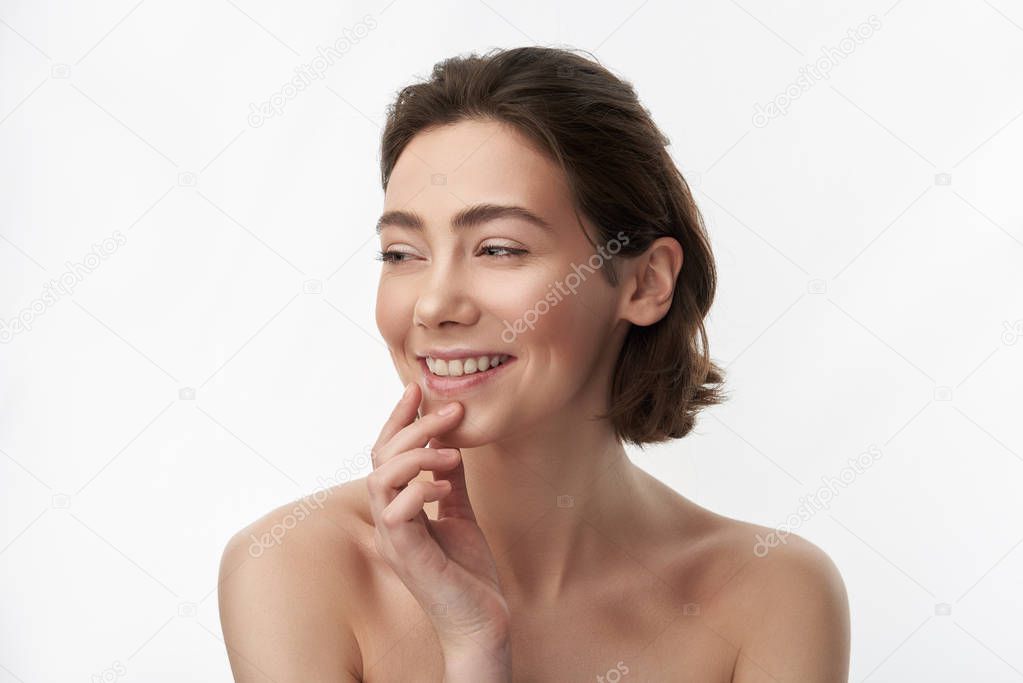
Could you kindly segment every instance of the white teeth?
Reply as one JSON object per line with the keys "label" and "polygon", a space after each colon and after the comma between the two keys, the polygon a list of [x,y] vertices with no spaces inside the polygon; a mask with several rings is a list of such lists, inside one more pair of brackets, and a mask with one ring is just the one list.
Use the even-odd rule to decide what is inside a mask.
{"label": "white teeth", "polygon": [[484,371],[497,366],[504,362],[510,357],[506,353],[492,357],[485,356],[446,360],[427,357],[426,362],[431,372],[438,376],[461,376]]}

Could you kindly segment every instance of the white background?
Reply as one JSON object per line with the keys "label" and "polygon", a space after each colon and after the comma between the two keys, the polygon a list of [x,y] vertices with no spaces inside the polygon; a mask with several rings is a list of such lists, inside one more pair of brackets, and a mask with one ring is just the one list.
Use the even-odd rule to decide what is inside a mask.
{"label": "white background", "polygon": [[[97,3],[0,2],[0,320],[32,317],[30,330],[9,333],[0,347],[0,681],[133,681],[230,680],[214,592],[220,553],[229,535],[272,508],[367,469],[364,457],[401,388],[372,316],[378,272],[373,226],[382,206],[378,151],[383,112],[395,92],[448,55],[534,43],[587,49],[636,88],[665,134],[707,220],[720,270],[720,291],[709,322],[711,353],[727,369],[732,401],[705,413],[691,437],[634,455],[636,462],[688,497],[722,514],[776,527],[854,458],[875,445],[881,456],[795,531],[828,551],[846,579],[852,610],[852,681],[1023,680],[1023,495],[1023,209],[1019,200],[1023,151],[1023,7],[1007,0],[836,2],[569,2],[312,2],[131,0]],[[258,127],[249,126],[250,104],[267,100],[324,46],[369,21],[375,24],[323,76]],[[873,14],[881,26],[790,102],[787,113],[756,127],[752,115]],[[119,230],[126,241],[42,312],[28,313],[44,289]]]}

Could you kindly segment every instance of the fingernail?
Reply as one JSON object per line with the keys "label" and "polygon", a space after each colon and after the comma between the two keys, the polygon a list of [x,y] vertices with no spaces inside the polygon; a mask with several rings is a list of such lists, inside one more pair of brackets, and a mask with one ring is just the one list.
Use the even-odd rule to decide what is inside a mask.
{"label": "fingernail", "polygon": [[438,453],[446,457],[453,457],[458,454],[458,450],[451,448],[445,448],[441,449],[438,449]]}
{"label": "fingernail", "polygon": [[405,388],[403,393],[402,400],[406,399],[411,395],[412,385],[415,383],[409,383]]}
{"label": "fingernail", "polygon": [[440,409],[437,414],[442,416],[446,416],[451,414],[455,411],[457,407],[457,403],[450,403]]}

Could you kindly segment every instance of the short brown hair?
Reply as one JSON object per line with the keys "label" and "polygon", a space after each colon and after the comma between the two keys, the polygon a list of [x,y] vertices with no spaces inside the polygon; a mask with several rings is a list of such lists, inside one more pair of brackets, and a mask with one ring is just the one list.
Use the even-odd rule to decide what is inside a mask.
{"label": "short brown hair", "polygon": [[[616,362],[607,414],[620,440],[641,446],[687,435],[693,427],[695,415],[703,408],[724,401],[723,371],[710,359],[704,322],[716,290],[716,268],[704,223],[686,182],[668,152],[669,139],[658,129],[629,82],[620,79],[597,62],[565,49],[531,46],[449,58],[434,65],[430,79],[404,87],[389,107],[381,145],[381,174],[384,191],[400,153],[416,134],[432,128],[465,120],[494,120],[509,124],[536,144],[563,169],[577,209],[597,227],[602,244],[608,244],[621,229],[629,237],[619,253],[623,258],[640,254],[662,235],[677,239],[685,257],[668,313],[655,324],[630,327]],[[612,257],[603,272],[612,285],[619,284]]]}

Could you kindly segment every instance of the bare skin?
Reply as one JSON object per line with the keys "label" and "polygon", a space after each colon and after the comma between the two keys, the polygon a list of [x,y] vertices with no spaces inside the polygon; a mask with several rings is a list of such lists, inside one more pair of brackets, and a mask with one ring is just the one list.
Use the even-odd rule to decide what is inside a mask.
{"label": "bare skin", "polygon": [[[838,571],[821,550],[795,534],[760,559],[752,553],[756,535],[765,536],[770,529],[713,514],[636,469],[654,523],[625,537],[591,539],[604,556],[601,563],[555,597],[511,596],[514,681],[580,681],[619,680],[607,673],[615,668],[624,680],[757,683],[772,681],[847,681],[849,645],[847,598]],[[365,478],[331,488],[321,510],[310,496],[305,506],[314,512],[287,533],[281,542],[254,558],[249,552],[252,542],[294,514],[295,503],[280,507],[238,533],[228,546],[221,568],[221,618],[236,681],[442,681],[444,666],[440,644],[425,612],[375,551]],[[517,552],[529,552],[531,535],[522,538]],[[554,508],[547,514],[572,514],[572,508]],[[436,518],[436,502],[425,507],[430,519]]]}
{"label": "bare skin", "polygon": [[[273,511],[234,536],[221,564],[220,610],[232,668],[237,681],[584,681],[794,681],[820,683],[848,680],[849,608],[841,576],[824,551],[794,534],[760,558],[756,540],[772,530],[721,516],[695,504],[633,465],[607,422],[592,417],[605,410],[613,364],[630,325],[653,325],[666,314],[684,257],[677,241],[661,237],[643,255],[622,262],[622,282],[614,288],[596,273],[512,340],[502,335],[506,323],[520,318],[575,266],[594,253],[577,222],[561,170],[513,130],[496,123],[473,120],[418,134],[395,165],[385,196],[385,212],[411,211],[424,222],[419,230],[399,221],[382,225],[381,248],[405,255],[383,265],[377,298],[377,323],[403,384],[412,384],[413,405],[399,402],[374,448],[374,473],[300,502],[309,513],[294,525],[296,502]],[[515,359],[492,379],[471,391],[442,394],[427,379],[420,354],[455,347],[495,350]],[[471,574],[489,581],[486,561],[442,587],[424,563],[441,552],[461,561],[492,558],[498,591],[478,590],[466,609],[483,623],[471,632],[488,656],[476,659],[458,627],[466,614],[445,611],[452,586],[472,587]],[[550,230],[508,216],[456,232],[447,226],[458,211],[477,204],[521,205],[548,222]],[[446,537],[436,546],[419,524],[448,517],[453,507],[472,507],[468,539],[482,544],[467,556]],[[278,543],[254,549],[253,540],[288,527]],[[432,448],[455,447],[458,457],[443,463]],[[489,655],[499,642],[507,645],[510,661]],[[458,409],[446,418],[436,412],[452,400]],[[482,675],[480,664],[497,664]]]}

